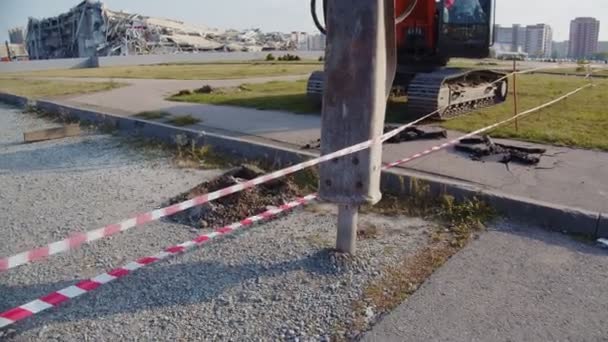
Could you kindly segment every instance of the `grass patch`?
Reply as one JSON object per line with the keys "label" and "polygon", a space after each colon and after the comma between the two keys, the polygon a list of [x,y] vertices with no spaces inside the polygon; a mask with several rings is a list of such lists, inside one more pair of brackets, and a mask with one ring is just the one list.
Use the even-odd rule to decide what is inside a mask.
{"label": "grass patch", "polygon": [[209,80],[218,79],[235,79],[255,77],[291,75],[307,74],[323,68],[322,64],[314,62],[257,62],[255,63],[240,63],[178,64],[108,67],[61,70],[50,70],[25,73],[9,74],[13,76],[26,77],[72,77],[131,78],[154,79],[169,79],[196,80],[205,79]]}
{"label": "grass patch", "polygon": [[[600,80],[595,80],[596,87],[586,89],[561,102],[525,117],[519,120],[519,131],[515,130],[514,124],[502,126],[491,132],[493,137],[510,138],[534,142],[593,149],[608,150],[608,138],[605,134],[608,130],[608,96],[606,96],[606,88],[608,81]],[[544,75],[519,75],[518,80],[518,106],[521,111],[540,105],[575,89],[589,82],[581,78]],[[483,109],[443,123],[444,128],[469,132],[513,116],[513,94],[510,93],[509,99],[501,105]]]}
{"label": "grass patch", "polygon": [[[168,99],[173,101],[235,106],[254,108],[261,110],[283,110],[298,114],[320,114],[321,109],[314,105],[306,96],[306,80],[300,80],[298,81],[275,81],[259,84],[244,84],[238,87],[214,89],[211,93],[183,93],[172,96]],[[390,98],[387,110],[387,121],[392,122],[402,122],[407,120],[406,113],[406,102],[405,97]]]}
{"label": "grass patch", "polygon": [[181,116],[178,116],[174,117],[167,121],[167,123],[180,127],[192,125],[201,122],[201,120],[197,118],[195,118],[191,115],[185,115]]}
{"label": "grass patch", "polygon": [[142,112],[135,115],[136,117],[148,120],[157,120],[171,115],[167,112],[161,111],[144,111],[146,112]]}
{"label": "grass patch", "polygon": [[105,91],[124,86],[124,84],[111,81],[107,82],[85,82],[63,81],[33,80],[19,79],[0,79],[0,91],[12,94],[37,99],[35,98],[55,97]]}

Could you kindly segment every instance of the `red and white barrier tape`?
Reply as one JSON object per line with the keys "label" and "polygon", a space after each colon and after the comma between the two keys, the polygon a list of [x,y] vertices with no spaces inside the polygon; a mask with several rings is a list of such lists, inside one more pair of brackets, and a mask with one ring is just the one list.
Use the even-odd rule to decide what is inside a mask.
{"label": "red and white barrier tape", "polygon": [[91,231],[74,234],[63,240],[52,243],[42,247],[0,259],[0,272],[33,262],[45,259],[52,255],[69,251],[75,249],[80,246],[127,230],[131,228],[151,222],[221,198],[285,176],[330,160],[363,150],[375,144],[383,142],[395,136],[407,128],[428,118],[437,113],[440,109],[389,132],[375,139],[360,143],[326,155],[303,162],[259,177],[251,180],[196,197],[192,199],[163,208],[140,214],[124,221]]}
{"label": "red and white barrier tape", "polygon": [[[0,272],[33,262],[45,259],[53,255],[70,251],[80,246],[127,230],[183,211],[244,190],[313,166],[327,161],[363,150],[379,142],[384,142],[400,133],[404,130],[434,115],[444,108],[437,110],[387,133],[375,140],[369,140],[311,160],[232,186],[210,193],[167,207],[140,214],[121,222],[91,231],[74,234],[63,240],[51,243],[45,246],[0,259]],[[523,73],[538,70],[543,68],[537,68],[518,72]],[[509,73],[501,79],[504,79],[513,73]]]}
{"label": "red and white barrier tape", "polygon": [[167,248],[163,251],[154,255],[145,257],[129,263],[123,266],[101,274],[73,285],[65,288],[4,312],[0,313],[0,329],[13,324],[26,318],[56,306],[60,304],[94,290],[103,285],[125,276],[136,270],[165,259],[185,252],[197,246],[199,246],[215,238],[232,233],[239,230],[250,226],[259,221],[267,220],[281,213],[292,209],[307,203],[315,199],[316,195],[312,194],[283,205],[278,208],[268,210],[258,215],[247,218],[237,223],[232,224],[216,230],[211,233],[201,235],[192,240],[173,246]]}
{"label": "red and white barrier tape", "polygon": [[[311,194],[277,208],[269,210],[261,214],[247,218],[239,222],[219,229],[211,233],[201,235],[194,239],[181,244],[170,247],[155,255],[142,258],[134,262],[129,263],[122,267],[110,271],[55,292],[10,310],[0,313],[0,329],[74,298],[94,290],[101,286],[126,275],[136,270],[151,264],[185,252],[220,236],[230,234],[238,230],[249,226],[256,222],[269,219],[281,213],[307,203],[317,198],[317,194]],[[428,150],[383,166],[384,170],[413,160],[440,150],[465,138],[482,133],[498,126],[509,122],[519,117],[541,109],[556,103],[592,85],[588,84],[547,103],[528,110],[510,118],[462,136],[458,138],[432,148]]]}

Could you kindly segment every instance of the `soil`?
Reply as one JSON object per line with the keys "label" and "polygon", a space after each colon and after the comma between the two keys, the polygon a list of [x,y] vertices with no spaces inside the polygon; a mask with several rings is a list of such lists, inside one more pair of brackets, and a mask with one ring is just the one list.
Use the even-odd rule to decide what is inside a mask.
{"label": "soil", "polygon": [[[171,216],[169,220],[196,228],[221,227],[260,213],[272,207],[276,207],[291,201],[297,196],[302,195],[302,192],[290,176],[286,178],[262,184],[252,188],[221,198],[210,203],[195,207],[181,213]],[[202,183],[192,189],[173,198],[169,201],[169,205],[177,203],[245,181],[262,175],[266,172],[252,165],[245,165],[230,170],[218,177],[210,181]]]}

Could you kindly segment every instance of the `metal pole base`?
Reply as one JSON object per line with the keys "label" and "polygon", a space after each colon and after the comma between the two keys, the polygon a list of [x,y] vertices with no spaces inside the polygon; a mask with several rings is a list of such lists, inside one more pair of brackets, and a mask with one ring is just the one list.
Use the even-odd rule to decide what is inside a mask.
{"label": "metal pole base", "polygon": [[356,250],[356,244],[357,226],[359,205],[338,205],[338,222],[337,237],[336,250],[342,253],[354,254]]}

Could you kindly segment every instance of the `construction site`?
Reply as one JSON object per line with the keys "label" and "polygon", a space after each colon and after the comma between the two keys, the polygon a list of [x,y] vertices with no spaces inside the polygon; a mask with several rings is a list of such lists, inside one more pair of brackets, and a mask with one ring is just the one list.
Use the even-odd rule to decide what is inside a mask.
{"label": "construction site", "polygon": [[290,35],[278,32],[264,33],[257,29],[243,31],[214,29],[202,26],[190,25],[180,21],[150,17],[144,15],[113,11],[105,6],[103,2],[91,0],[85,0],[67,12],[55,17],[40,19],[30,18],[27,24],[25,43],[31,59],[78,58],[98,56],[157,54],[169,54],[206,51],[233,51],[250,52],[272,50],[294,50],[296,46]]}
{"label": "construction site", "polygon": [[[495,1],[479,1],[479,8],[458,7],[459,1],[311,0],[312,23],[327,36],[327,49],[318,55],[296,50],[297,40],[280,33],[263,34],[260,30],[226,31],[109,10],[100,2],[84,1],[65,14],[41,20],[30,19],[26,32],[11,31],[14,42],[22,37],[33,60],[8,63],[16,67],[0,68],[0,269],[0,341],[208,340],[213,341],[602,341],[608,334],[608,294],[605,289],[608,266],[608,96],[608,67],[602,63],[501,60],[489,57]],[[424,21],[440,37],[425,39]],[[179,61],[151,59],[156,56],[183,55]],[[88,64],[93,56],[101,60],[95,68]],[[107,55],[121,64],[103,64]],[[58,63],[57,58],[79,57]]]}

